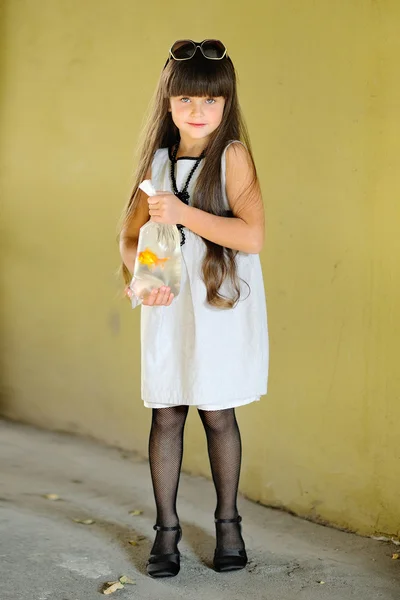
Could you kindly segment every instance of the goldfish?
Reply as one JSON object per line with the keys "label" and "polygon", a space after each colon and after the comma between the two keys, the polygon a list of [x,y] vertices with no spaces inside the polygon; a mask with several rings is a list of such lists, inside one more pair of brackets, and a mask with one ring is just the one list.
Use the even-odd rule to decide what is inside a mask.
{"label": "goldfish", "polygon": [[168,258],[160,258],[153,252],[147,247],[145,250],[139,253],[138,258],[139,262],[149,267],[149,269],[154,269],[158,266],[164,268],[165,263],[170,259]]}

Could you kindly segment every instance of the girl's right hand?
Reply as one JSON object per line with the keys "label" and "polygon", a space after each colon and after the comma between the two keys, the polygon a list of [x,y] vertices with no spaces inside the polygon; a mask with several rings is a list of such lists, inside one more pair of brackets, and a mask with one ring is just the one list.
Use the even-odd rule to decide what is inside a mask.
{"label": "girl's right hand", "polygon": [[[170,293],[170,288],[164,286],[158,289],[155,289],[142,300],[142,304],[146,306],[170,306],[174,298],[174,294]],[[132,297],[133,293],[128,285],[125,289],[125,294],[130,298]]]}

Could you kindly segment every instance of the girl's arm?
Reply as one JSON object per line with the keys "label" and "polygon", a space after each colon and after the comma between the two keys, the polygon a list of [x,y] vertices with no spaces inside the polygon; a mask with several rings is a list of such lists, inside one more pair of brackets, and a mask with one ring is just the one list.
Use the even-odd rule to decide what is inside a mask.
{"label": "girl's arm", "polygon": [[[132,275],[134,269],[134,265],[136,257],[138,239],[140,228],[150,219],[147,199],[147,195],[143,191],[139,189],[138,196],[138,205],[135,213],[122,230],[120,235],[119,246],[121,256],[124,263]],[[151,168],[146,175],[146,179],[151,179]]]}
{"label": "girl's arm", "polygon": [[253,171],[251,160],[246,148],[241,143],[232,143],[226,151],[226,193],[234,218],[217,216],[196,208],[188,206],[171,194],[160,193],[148,199],[151,217],[155,222],[180,223],[200,236],[222,246],[247,253],[257,254],[261,251],[264,241],[264,208],[258,180],[252,185]]}
{"label": "girl's arm", "polygon": [[252,186],[252,164],[247,150],[242,144],[234,143],[229,146],[226,152],[226,190],[228,199],[234,218],[216,216],[195,208],[185,206],[183,225],[195,233],[219,245],[248,253],[258,254],[261,250],[264,242],[264,208],[260,189],[258,181]]}

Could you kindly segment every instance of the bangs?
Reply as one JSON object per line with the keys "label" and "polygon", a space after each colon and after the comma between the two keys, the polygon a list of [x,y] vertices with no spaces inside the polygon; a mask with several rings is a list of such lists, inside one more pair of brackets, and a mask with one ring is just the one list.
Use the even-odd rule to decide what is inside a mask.
{"label": "bangs", "polygon": [[164,70],[163,91],[164,98],[175,96],[210,97],[218,97],[222,96],[226,99],[230,97],[234,94],[235,84],[235,75],[232,63],[227,57],[221,60],[213,60],[207,59],[198,51],[193,58],[188,60],[178,61],[171,59]]}

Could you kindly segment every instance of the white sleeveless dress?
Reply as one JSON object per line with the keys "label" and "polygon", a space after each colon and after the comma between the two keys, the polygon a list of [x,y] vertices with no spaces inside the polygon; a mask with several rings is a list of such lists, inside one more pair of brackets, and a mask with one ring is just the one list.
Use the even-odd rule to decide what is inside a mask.
{"label": "white sleeveless dress", "polygon": [[[267,391],[269,352],[266,305],[262,272],[259,256],[240,252],[236,258],[239,276],[246,284],[241,282],[241,299],[234,309],[218,309],[206,303],[206,288],[202,278],[201,269],[206,247],[202,238],[185,228],[186,241],[182,248],[182,272],[180,292],[169,307],[155,307],[141,306],[142,398],[146,407],[161,408],[182,405],[192,405],[203,410],[218,410],[236,407],[259,400]],[[169,148],[161,148],[155,153],[152,164],[152,182],[156,190],[171,191]],[[176,169],[177,188],[181,190],[196,159],[183,157],[177,160]],[[222,184],[227,209],[229,209],[225,188],[226,174],[226,148],[222,156],[221,172]],[[188,191],[191,196],[203,163],[201,162],[190,183]],[[229,292],[228,284],[224,282],[221,292]]]}

